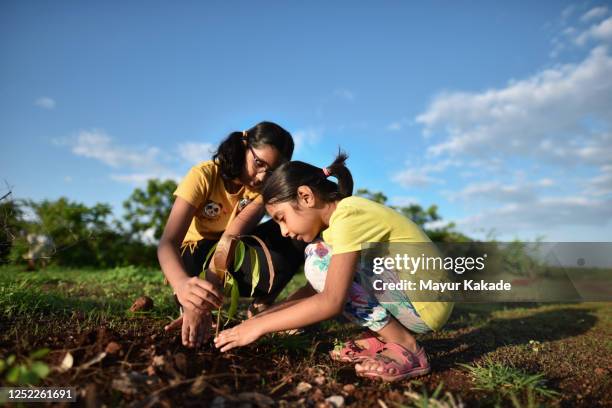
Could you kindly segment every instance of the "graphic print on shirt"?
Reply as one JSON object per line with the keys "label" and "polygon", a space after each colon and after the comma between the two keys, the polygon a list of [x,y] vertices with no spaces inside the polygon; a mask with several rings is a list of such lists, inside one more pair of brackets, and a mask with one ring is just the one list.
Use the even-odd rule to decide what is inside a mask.
{"label": "graphic print on shirt", "polygon": [[222,206],[222,204],[214,202],[215,201],[207,201],[207,202],[203,208],[203,216],[209,219],[214,220],[218,219],[221,214]]}

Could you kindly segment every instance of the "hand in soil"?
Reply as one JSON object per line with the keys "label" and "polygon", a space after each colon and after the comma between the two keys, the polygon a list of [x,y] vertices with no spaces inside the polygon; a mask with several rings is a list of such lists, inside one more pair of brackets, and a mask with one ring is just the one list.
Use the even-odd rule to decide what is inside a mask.
{"label": "hand in soil", "polygon": [[177,288],[176,293],[177,297],[185,312],[190,311],[193,313],[197,312],[201,314],[206,313],[212,309],[216,309],[221,308],[223,296],[220,290],[211,283],[196,277],[186,278]]}
{"label": "hand in soil", "polygon": [[182,344],[187,347],[193,348],[198,347],[207,342],[210,338],[213,332],[213,327],[212,316],[210,312],[202,314],[189,312],[185,311],[184,315],[175,320],[171,323],[164,327],[165,331],[170,332],[181,327]]}
{"label": "hand in soil", "polygon": [[220,348],[222,352],[230,350],[233,348],[247,345],[257,340],[263,333],[261,332],[260,325],[256,319],[244,321],[240,324],[232,328],[223,331],[214,339],[215,347]]}

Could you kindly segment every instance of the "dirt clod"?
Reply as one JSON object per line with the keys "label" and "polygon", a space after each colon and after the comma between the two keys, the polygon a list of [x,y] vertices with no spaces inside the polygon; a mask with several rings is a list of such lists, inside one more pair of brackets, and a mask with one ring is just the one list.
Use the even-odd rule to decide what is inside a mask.
{"label": "dirt clod", "polygon": [[108,355],[116,355],[120,352],[122,348],[120,344],[114,341],[107,344],[105,351]]}
{"label": "dirt clod", "polygon": [[153,300],[149,297],[145,296],[142,296],[135,301],[130,308],[131,313],[132,312],[142,312],[151,310],[154,306]]}

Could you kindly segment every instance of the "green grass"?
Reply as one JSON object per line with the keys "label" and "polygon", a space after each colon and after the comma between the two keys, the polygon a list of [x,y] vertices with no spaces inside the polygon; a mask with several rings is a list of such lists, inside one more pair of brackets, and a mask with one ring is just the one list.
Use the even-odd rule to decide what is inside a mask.
{"label": "green grass", "polygon": [[132,315],[128,310],[134,300],[141,296],[149,296],[154,300],[155,308],[150,314],[154,317],[162,318],[176,314],[175,308],[170,287],[163,284],[163,276],[160,271],[128,267],[103,270],[50,268],[35,272],[25,272],[13,267],[0,268],[0,313],[9,318],[43,315],[52,315],[69,316],[76,311],[84,314],[86,318],[96,320],[128,317]]}
{"label": "green grass", "polygon": [[540,373],[534,374],[527,373],[510,365],[506,365],[486,357],[483,361],[471,365],[467,364],[458,364],[468,372],[474,383],[473,389],[499,393],[506,396],[529,393],[545,397],[555,397],[559,395],[556,391],[546,388],[544,374]]}

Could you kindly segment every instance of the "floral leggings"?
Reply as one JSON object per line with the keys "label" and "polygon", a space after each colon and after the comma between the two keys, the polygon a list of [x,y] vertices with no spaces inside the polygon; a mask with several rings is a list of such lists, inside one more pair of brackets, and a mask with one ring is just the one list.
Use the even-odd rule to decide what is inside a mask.
{"label": "floral leggings", "polygon": [[[431,330],[421,318],[408,298],[405,294],[391,302],[387,301],[381,301],[373,294],[368,293],[359,282],[359,275],[357,272],[348,293],[348,298],[343,311],[343,315],[352,322],[376,332],[382,329],[389,321],[392,315],[406,328],[415,333],[424,333]],[[306,277],[311,286],[318,292],[322,292],[325,285],[325,281],[331,257],[331,248],[324,242],[320,240],[315,240],[304,249],[306,257],[304,267]]]}

